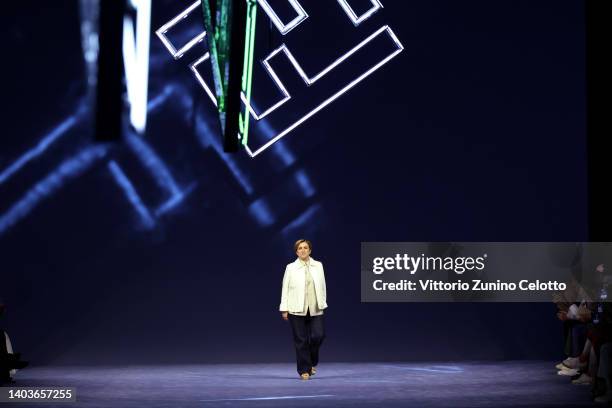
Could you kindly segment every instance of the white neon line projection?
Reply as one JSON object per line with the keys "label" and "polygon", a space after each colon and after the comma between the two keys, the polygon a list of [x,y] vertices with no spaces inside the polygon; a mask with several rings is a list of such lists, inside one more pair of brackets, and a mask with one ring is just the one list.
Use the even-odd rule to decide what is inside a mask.
{"label": "white neon line projection", "polygon": [[263,60],[263,64],[267,72],[277,87],[285,97],[265,111],[259,114],[254,110],[244,94],[241,94],[241,99],[255,120],[260,120],[278,108],[292,98],[274,71],[269,62],[273,58],[279,53],[284,53],[296,70],[306,84],[310,86],[323,77],[336,67],[341,64],[362,48],[386,29],[383,27],[362,41],[327,67],[313,77],[309,77],[305,72],[299,63],[285,44],[282,45],[276,49],[267,57]]}
{"label": "white neon line projection", "polygon": [[[248,108],[251,114],[256,120],[260,120],[279,107],[291,98],[290,95],[268,62],[264,60],[264,64],[268,73],[273,79],[276,85],[285,97],[260,115],[256,113],[247,100],[245,94],[241,92],[241,98],[242,100]],[[203,88],[216,108],[217,106],[217,100],[216,98],[196,67],[211,58],[208,52],[206,54],[188,66],[194,74],[197,80]]]}
{"label": "white neon line projection", "polygon": [[216,98],[210,89],[197,69],[197,66],[204,62],[210,58],[210,53],[206,52],[204,56],[201,57],[197,60],[189,65],[189,67],[192,71],[196,77],[196,78],[207,94],[213,103],[216,108],[217,106],[217,102]]}
{"label": "white neon line projection", "polygon": [[137,132],[143,133],[146,127],[147,111],[147,98],[149,66],[149,57],[151,6],[151,0],[132,0],[131,2],[136,11],[136,33],[130,16],[124,17],[123,51],[126,81],[127,93],[130,104],[130,122]]}
{"label": "white neon line projection", "polygon": [[356,27],[361,24],[361,23],[369,18],[380,9],[384,7],[379,0],[370,0],[372,6],[370,9],[360,16],[357,16],[353,9],[349,4],[347,0],[337,0],[339,4]]}
{"label": "white neon line projection", "polygon": [[308,15],[301,5],[297,0],[288,0],[291,5],[296,12],[297,16],[287,24],[284,24],[266,0],[258,0],[258,4],[259,4],[282,35],[285,35],[296,27],[308,18]]}
{"label": "white neon line projection", "polygon": [[[242,92],[240,97],[253,118],[258,122],[290,100],[291,96],[269,62],[273,57],[282,52],[286,56],[305,83],[310,86],[341,64],[381,34],[386,33],[397,48],[389,55],[335,93],[298,120],[278,134],[262,146],[254,151],[246,144],[245,149],[252,159],[262,152],[351,89],[400,53],[404,48],[392,29],[387,25],[381,27],[321,71],[312,77],[308,76],[287,46],[283,44],[267,56],[262,62],[267,73],[283,96],[280,100],[261,113],[255,111]],[[174,46],[166,37],[166,32],[187,16],[202,3],[198,0],[155,32],[174,58],[178,59],[187,51],[205,38],[207,32],[202,32],[177,51]],[[266,0],[257,0],[263,9],[282,34],[285,35],[308,17],[308,15],[297,0],[288,0],[298,15],[295,19],[286,25],[282,22]],[[359,17],[350,6],[347,0],[337,0],[340,5],[356,27],[383,7],[382,3],[378,0],[370,0],[373,6]],[[189,65],[197,80],[203,88],[215,106],[217,106],[217,101],[215,96],[196,67],[211,58],[208,52]]]}
{"label": "white neon line projection", "polygon": [[[279,52],[275,51],[262,61],[266,71],[282,94],[283,94],[283,98],[278,102],[260,114],[257,114],[253,108],[243,92],[241,94],[241,99],[245,105],[248,109],[251,115],[258,121],[262,119],[275,110],[291,99],[291,96],[281,81],[276,74],[274,70],[270,65],[269,60],[275,56]],[[285,54],[290,53],[288,49],[284,45],[279,48],[284,48]]]}
{"label": "white neon line projection", "polygon": [[189,14],[201,5],[201,0],[197,0],[186,9],[161,27],[156,32],[157,35],[173,57],[175,59],[181,58],[187,51],[198,43],[204,40],[206,34],[205,30],[193,38],[183,46],[177,50],[167,37],[166,34],[170,29],[189,16]]}
{"label": "white neon line projection", "polygon": [[[297,61],[285,47],[288,53],[285,53],[300,75],[308,85],[312,84],[348,58],[357,51],[382,33],[386,33],[394,43],[397,49],[390,54],[347,85],[341,89],[294,123],[274,137],[265,144],[253,152],[249,146],[245,146],[247,152],[251,157],[255,157],[262,152],[303,123],[308,119],[333,102],[356,85],[399,54],[404,48],[395,34],[389,26],[383,26],[333,63],[318,74],[311,78],[306,75]],[[279,52],[281,50],[276,50],[272,53]],[[252,111],[249,105],[249,110]]]}
{"label": "white neon line projection", "polygon": [[[291,99],[291,96],[271,66],[269,61],[281,52],[285,54],[305,83],[309,86],[313,84],[324,76],[370,42],[384,31],[388,30],[399,51],[404,48],[388,26],[384,26],[362,41],[327,67],[313,77],[308,76],[285,44],[282,45],[276,49],[267,57],[263,61],[264,68],[284,97],[278,102],[260,114],[255,111],[243,93],[241,93],[241,98],[253,118],[257,121],[262,119]],[[209,58],[207,54],[190,66],[198,81],[205,90],[212,102],[217,106],[217,101],[204,80],[195,67]]]}

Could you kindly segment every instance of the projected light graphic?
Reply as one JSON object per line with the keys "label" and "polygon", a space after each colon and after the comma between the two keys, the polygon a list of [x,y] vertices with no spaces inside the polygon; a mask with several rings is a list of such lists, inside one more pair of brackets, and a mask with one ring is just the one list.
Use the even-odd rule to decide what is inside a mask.
{"label": "projected light graphic", "polygon": [[203,31],[191,39],[183,46],[177,50],[170,40],[166,36],[169,30],[185,19],[195,10],[201,6],[201,1],[198,0],[182,12],[162,26],[156,32],[157,35],[173,57],[175,59],[179,59],[189,50],[199,43],[203,41],[206,35],[206,31]]}
{"label": "projected light graphic", "polygon": [[155,221],[147,208],[142,201],[141,197],[139,196],[130,180],[125,174],[119,165],[114,160],[109,162],[108,167],[116,181],[118,185],[123,191],[127,199],[134,207],[141,218],[141,222],[145,228],[150,229],[155,226]]}
{"label": "projected light graphic", "polygon": [[296,27],[301,23],[308,18],[308,15],[299,2],[295,0],[289,0],[290,5],[291,5],[297,14],[295,18],[287,24],[284,24],[273,9],[266,0],[258,0],[258,3],[266,13],[269,17],[273,23],[282,35],[285,35]]}
{"label": "projected light graphic", "polygon": [[383,7],[379,0],[371,0],[372,6],[370,9],[360,16],[358,16],[350,5],[346,0],[338,0],[338,2],[355,26],[359,26],[362,22],[366,20],[375,13],[381,8]]}
{"label": "projected light graphic", "polygon": [[130,105],[130,121],[135,130],[139,133],[144,132],[146,126],[148,85],[150,29],[151,7],[151,0],[131,0],[131,4],[136,12],[136,30],[134,27],[134,23],[129,16],[124,16],[123,37],[123,47],[124,65],[127,89],[127,94]]}
{"label": "projected light graphic", "polygon": [[[385,25],[375,31],[349,50],[345,52],[325,68],[315,75],[308,75],[287,45],[283,44],[274,50],[262,60],[262,65],[277,89],[282,95],[281,99],[259,113],[253,108],[250,97],[242,93],[240,98],[251,116],[257,123],[291,100],[291,96],[286,87],[270,64],[270,60],[281,54],[288,60],[307,86],[311,86],[322,78],[327,76],[331,71],[345,63],[360,50],[380,36],[385,35],[391,42],[395,49],[379,61],[350,81],[342,85],[328,97],[292,123],[276,134],[271,136],[262,146],[252,147],[250,142],[245,145],[245,149],[249,156],[253,158],[260,154],[353,88],[398,55],[403,50],[403,46],[393,31],[389,26]],[[193,12],[197,10],[201,2],[198,0],[155,32],[174,59],[181,58],[184,54],[206,38],[206,32],[202,32],[188,41],[185,45],[178,48],[168,39],[167,33]],[[258,0],[258,3],[283,37],[309,18],[308,14],[297,0],[288,0],[296,15],[290,22],[284,23],[266,0]],[[372,6],[361,15],[357,15],[347,0],[336,0],[352,23],[356,27],[368,19],[383,7],[379,0],[370,0]],[[210,87],[198,70],[198,66],[210,60],[210,53],[206,52],[188,66],[214,105],[217,106],[217,101]]]}
{"label": "projected light graphic", "polygon": [[79,114],[77,114],[70,116],[64,120],[46,135],[42,137],[38,144],[34,147],[28,150],[23,154],[19,158],[0,173],[0,186],[4,183],[22,168],[31,161],[43,155],[51,145],[79,122]]}
{"label": "projected light graphic", "polygon": [[[122,149],[112,149],[111,145],[88,142],[71,156],[59,158],[59,164],[28,189],[0,215],[0,236],[26,217],[44,200],[56,194],[68,183],[83,175],[97,163],[103,160],[108,160],[108,168],[114,180],[124,193],[126,198],[139,216],[145,229],[152,229],[156,224],[156,219],[180,204],[183,200],[195,187],[197,183],[192,181],[187,187],[182,187],[176,182],[168,165],[155,151],[153,147],[142,138],[133,134],[129,134],[125,137],[127,150],[144,169],[167,198],[159,205],[145,204],[137,193],[137,188],[114,158]],[[27,171],[29,165],[49,155],[53,156],[53,149],[58,145],[83,144],[83,139],[77,132],[87,121],[87,110],[82,102],[74,114],[69,116],[52,129],[48,134],[44,135],[34,147],[27,150],[11,164],[0,172],[0,187],[10,182],[18,173]],[[148,103],[147,110],[152,111],[168,101],[176,92],[168,85],[163,91]]]}
{"label": "projected light graphic", "polygon": [[4,214],[0,215],[0,235],[30,213],[32,209],[44,199],[52,195],[64,185],[69,180],[77,177],[87,170],[94,164],[105,157],[108,152],[108,147],[101,145],[88,147],[78,152],[72,157],[64,161],[56,168],[41,180],[35,184],[16,202],[7,210]]}
{"label": "projected light graphic", "polygon": [[[292,237],[318,228],[326,208],[318,194],[317,180],[300,163],[300,155],[285,142],[269,145],[269,153],[254,165],[247,155],[226,155],[217,129],[211,125],[210,110],[196,100],[187,78],[173,78],[168,75],[168,50],[176,61],[205,38],[206,33],[199,27],[173,34],[172,40],[185,45],[175,48],[169,40],[149,44],[144,33],[150,18],[150,1],[130,1],[129,18],[124,19],[123,49],[125,73],[127,123],[131,125],[119,141],[107,144],[94,141],[91,136],[93,108],[91,90],[95,90],[97,75],[98,0],[80,0],[81,49],[65,51],[79,53],[85,62],[83,79],[75,79],[73,86],[82,81],[88,85],[84,94],[57,102],[74,108],[71,113],[47,126],[48,132],[30,139],[24,150],[3,162],[0,168],[0,193],[5,198],[0,205],[0,238],[39,208],[62,193],[78,201],[75,188],[67,188],[70,184],[98,182],[109,183],[110,187],[100,186],[107,194],[114,194],[120,210],[122,202],[131,222],[127,227],[137,233],[154,230],[173,220],[171,213],[190,211],[206,212],[210,204],[202,206],[202,199],[232,192],[240,205],[234,208],[251,220],[253,227],[266,229],[281,236]],[[303,72],[304,83],[313,83],[352,56],[350,51],[321,72],[309,74],[294,57],[294,68]],[[275,125],[264,120],[258,123],[260,134],[270,140],[279,134]],[[295,0],[297,19],[282,25],[292,30],[309,17]],[[198,8],[197,2],[164,26],[168,30]],[[273,116],[275,108],[259,111],[252,104],[243,105],[251,110],[250,117],[261,119],[263,115]],[[187,159],[171,154],[175,146],[190,153]],[[291,51],[287,46],[277,50],[275,55],[287,58]],[[194,75],[202,67],[197,60],[191,63]],[[206,177],[208,172],[216,176],[213,184]],[[172,133],[177,125],[187,132]],[[160,127],[158,123],[173,123],[168,127]],[[380,30],[379,35],[384,37],[387,31]],[[211,91],[209,98],[214,102],[214,95]],[[279,79],[278,87],[285,86]],[[206,84],[201,76],[201,86]]]}
{"label": "projected light graphic", "polygon": [[[0,170],[0,187],[19,186],[12,180],[21,173],[33,172],[32,166],[44,159],[53,159],[58,163],[32,185],[26,187],[18,199],[0,209],[0,236],[29,216],[35,208],[61,192],[65,186],[92,170],[97,163],[105,162],[106,166],[97,166],[97,171],[107,171],[121,194],[137,216],[138,224],[136,231],[149,230],[157,227],[162,216],[180,206],[198,186],[198,181],[193,179],[184,183],[179,183],[174,176],[176,163],[171,163],[144,138],[135,134],[126,134],[125,143],[115,146],[93,143],[78,133],[87,124],[87,110],[79,103],[80,108],[56,125],[46,134],[41,136],[35,145],[24,152],[6,167]],[[214,151],[244,194],[249,197],[244,208],[245,213],[251,216],[255,224],[261,227],[270,228],[277,224],[278,232],[282,235],[291,235],[310,223],[320,212],[313,212],[309,203],[301,203],[305,199],[316,195],[316,185],[304,169],[297,168],[288,175],[288,184],[279,186],[276,194],[260,194],[258,186],[262,182],[249,168],[248,163],[233,155],[224,154],[218,135],[208,127],[208,121],[196,110],[194,126],[195,141],[202,149]],[[148,103],[148,115],[165,114],[164,107],[179,105],[181,110],[189,108],[190,99],[184,97],[184,87],[179,83],[166,84]],[[285,145],[277,144],[272,151],[271,161],[282,164],[281,171],[295,163],[297,157]],[[143,177],[152,180],[165,200],[159,203],[149,202],[141,195]],[[69,156],[57,156],[55,149],[76,144],[84,145]],[[131,174],[123,163],[127,162],[138,163],[144,174],[139,175]],[[286,201],[294,203],[287,207],[279,207],[277,203]],[[298,186],[298,193],[293,193],[290,186]]]}

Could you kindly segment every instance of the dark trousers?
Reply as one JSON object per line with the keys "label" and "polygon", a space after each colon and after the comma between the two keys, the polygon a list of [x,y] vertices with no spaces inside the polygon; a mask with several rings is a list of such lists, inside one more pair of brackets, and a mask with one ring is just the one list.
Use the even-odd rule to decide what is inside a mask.
{"label": "dark trousers", "polygon": [[8,352],[6,345],[6,339],[4,330],[0,329],[0,383],[4,382],[10,378],[9,373],[10,369],[9,365]]}
{"label": "dark trousers", "polygon": [[587,338],[587,324],[574,320],[565,320],[563,324],[565,343],[565,354],[570,357],[577,357],[581,355]]}
{"label": "dark trousers", "polygon": [[596,356],[599,358],[600,349],[603,344],[610,342],[612,342],[612,325],[604,323],[598,324],[591,324],[587,332],[587,336],[591,343]]}
{"label": "dark trousers", "polygon": [[296,353],[297,367],[297,374],[310,373],[310,369],[318,364],[319,358],[319,349],[325,337],[323,315],[315,316],[310,316],[309,311],[306,316],[298,316],[289,314],[289,321],[291,325]]}

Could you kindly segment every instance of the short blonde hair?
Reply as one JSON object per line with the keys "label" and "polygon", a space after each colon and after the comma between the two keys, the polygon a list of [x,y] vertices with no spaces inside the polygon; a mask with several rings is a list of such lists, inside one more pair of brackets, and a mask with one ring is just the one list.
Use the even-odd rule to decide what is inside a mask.
{"label": "short blonde hair", "polygon": [[298,251],[297,250],[300,244],[305,243],[306,243],[311,251],[312,251],[312,245],[310,241],[305,239],[300,239],[296,241],[294,245],[294,251]]}

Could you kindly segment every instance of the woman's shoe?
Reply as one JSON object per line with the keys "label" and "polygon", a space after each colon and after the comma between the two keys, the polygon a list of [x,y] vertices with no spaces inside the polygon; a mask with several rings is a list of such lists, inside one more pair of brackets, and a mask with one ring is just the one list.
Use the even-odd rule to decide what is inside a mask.
{"label": "woman's shoe", "polygon": [[571,369],[574,368],[578,368],[579,363],[580,363],[579,357],[568,357],[561,363],[565,366]]}
{"label": "woman's shoe", "polygon": [[587,374],[586,373],[582,373],[581,376],[576,379],[571,381],[573,385],[591,385],[593,381],[591,377]]}
{"label": "woman's shoe", "polygon": [[308,380],[310,379],[310,375],[307,373],[302,373],[300,376],[302,380]]}
{"label": "woman's shoe", "polygon": [[314,376],[316,373],[317,372],[316,367],[311,367],[310,374],[310,376]]}
{"label": "woman's shoe", "polygon": [[574,368],[572,369],[565,369],[558,371],[558,375],[568,376],[572,377],[580,374],[580,372],[578,369]]}

